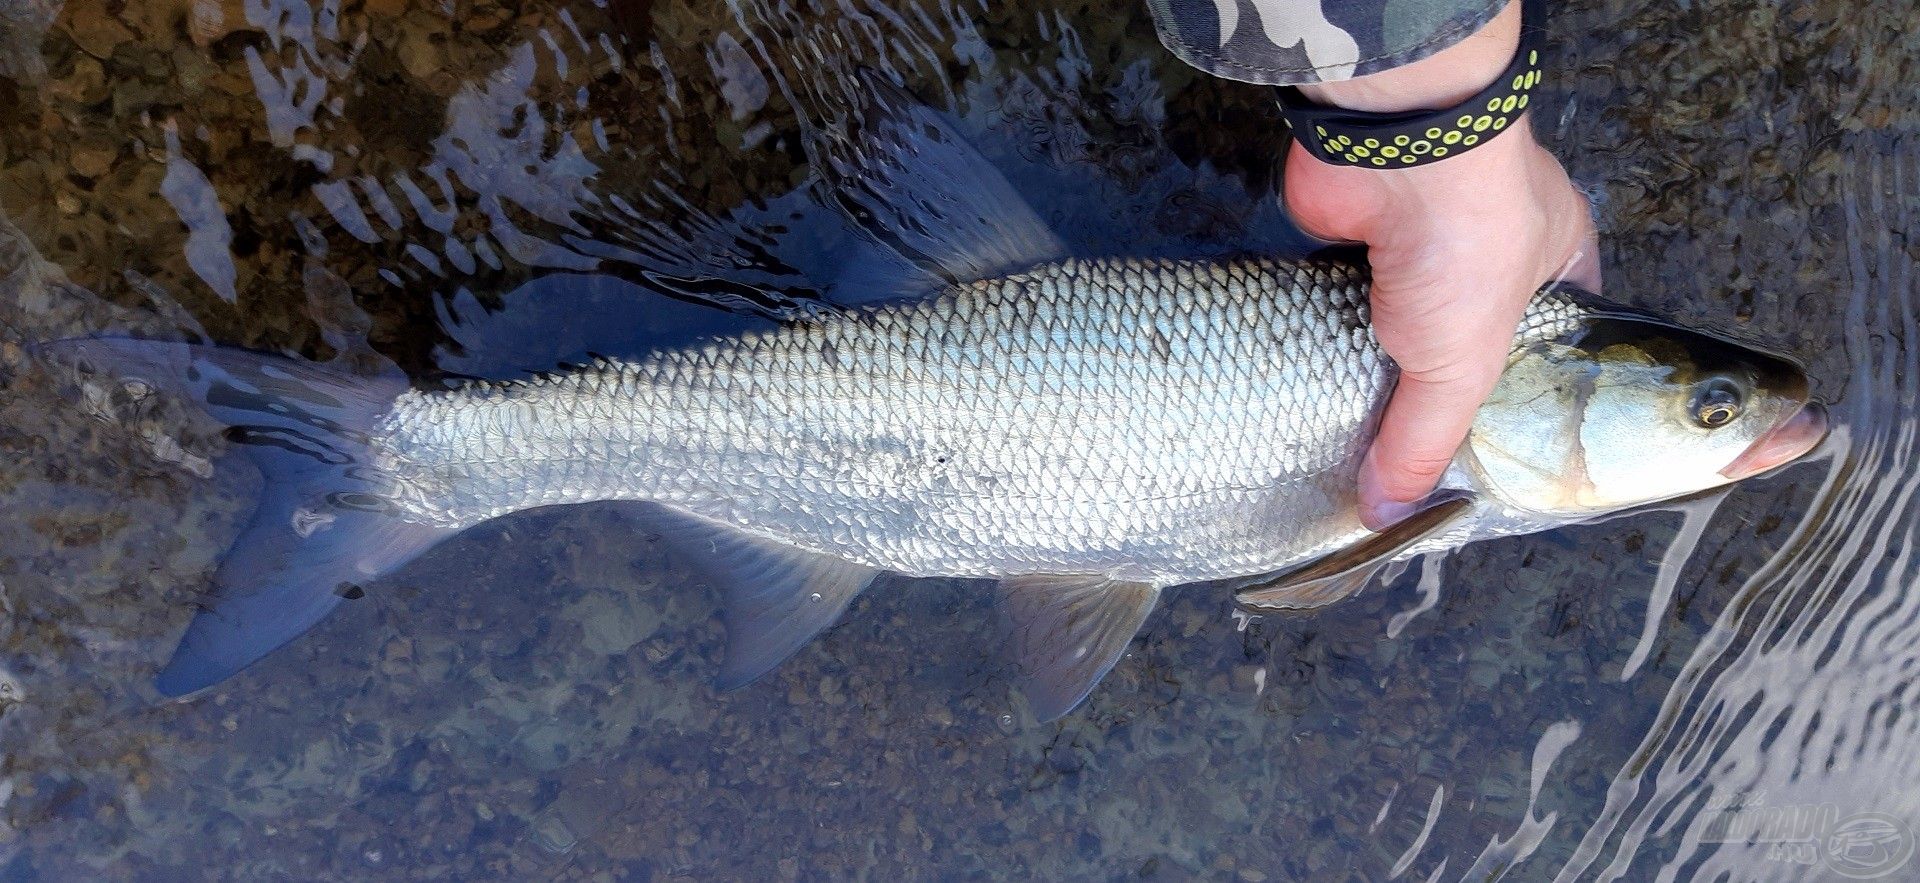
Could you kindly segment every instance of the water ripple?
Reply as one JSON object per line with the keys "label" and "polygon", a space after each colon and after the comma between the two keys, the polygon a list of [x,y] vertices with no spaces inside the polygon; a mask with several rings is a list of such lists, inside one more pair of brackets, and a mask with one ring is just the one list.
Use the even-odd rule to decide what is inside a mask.
{"label": "water ripple", "polygon": [[1643,879],[1645,866],[1658,862],[1660,880],[1826,875],[1834,860],[1825,831],[1805,846],[1778,836],[1728,838],[1728,825],[1805,809],[1842,824],[1850,817],[1878,812],[1903,821],[1909,848],[1920,816],[1920,795],[1909,786],[1920,776],[1920,715],[1914,712],[1920,645],[1920,563],[1914,559],[1920,473],[1916,468],[1916,391],[1920,386],[1920,326],[1915,315],[1915,263],[1907,247],[1920,197],[1920,165],[1911,146],[1861,137],[1843,199],[1849,274],[1844,343],[1856,383],[1835,411],[1839,427],[1824,450],[1828,469],[1809,512],[1786,542],[1744,585],[1681,670],[1654,725],[1609,788],[1606,806],[1558,878],[1581,879],[1600,861],[1599,879]]}

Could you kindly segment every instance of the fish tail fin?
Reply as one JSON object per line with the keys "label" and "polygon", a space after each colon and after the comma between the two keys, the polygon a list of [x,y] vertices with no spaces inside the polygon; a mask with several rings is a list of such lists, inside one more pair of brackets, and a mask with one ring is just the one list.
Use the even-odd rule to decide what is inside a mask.
{"label": "fish tail fin", "polygon": [[218,683],[310,629],[346,597],[357,597],[356,585],[393,570],[453,532],[447,529],[397,519],[386,496],[392,482],[369,462],[368,432],[406,386],[399,377],[359,377],[314,364],[238,350],[159,341],[124,339],[78,339],[40,345],[40,352],[189,398],[226,426],[263,475],[263,491],[252,519],[227,552],[213,577],[209,603],[198,612],[155,684],[166,696],[182,696]]}

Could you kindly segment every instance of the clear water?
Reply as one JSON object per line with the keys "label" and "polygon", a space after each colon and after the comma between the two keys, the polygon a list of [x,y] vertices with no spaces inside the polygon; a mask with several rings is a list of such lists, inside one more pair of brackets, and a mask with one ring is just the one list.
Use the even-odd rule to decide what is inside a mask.
{"label": "clear water", "polygon": [[[1798,356],[1842,427],[1813,462],[1685,508],[1473,547],[1314,617],[1242,621],[1218,595],[1175,593],[1085,708],[1052,725],[1018,716],[977,584],[886,582],[774,675],[732,694],[710,688],[723,639],[712,593],[617,506],[532,513],[476,528],[373,587],[301,641],[191,703],[158,702],[150,686],[219,554],[245,520],[259,479],[188,406],[120,391],[32,358],[23,343],[102,331],[198,338],[325,359],[393,360],[419,381],[530,369],[620,344],[647,316],[613,279],[754,277],[777,296],[727,302],[716,323],[806,308],[838,242],[805,222],[808,140],[851,124],[840,74],[863,68],[896,77],[960,124],[1075,247],[1091,253],[1189,254],[1300,248],[1272,205],[1276,120],[1261,91],[1197,76],[1160,52],[1137,5],[750,4],[449,2],[0,0],[0,452],[0,875],[7,879],[1035,877],[1307,879],[1835,879],[1911,847],[1920,819],[1919,594],[1915,594],[1915,203],[1920,193],[1915,10],[1894,3],[1575,2],[1556,18],[1560,77],[1540,126],[1602,199],[1611,297]],[[753,230],[785,217],[796,231],[771,264]],[[1806,829],[1750,830],[1766,818],[1808,819]],[[536,278],[547,300],[509,295]],[[1916,859],[1880,878],[1920,876]]]}

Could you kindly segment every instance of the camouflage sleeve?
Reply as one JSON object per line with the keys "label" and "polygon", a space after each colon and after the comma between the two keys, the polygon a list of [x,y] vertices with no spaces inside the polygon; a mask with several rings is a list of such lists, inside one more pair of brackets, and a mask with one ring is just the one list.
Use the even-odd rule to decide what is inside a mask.
{"label": "camouflage sleeve", "polygon": [[1423,58],[1449,46],[1487,24],[1505,5],[1508,0],[1148,0],[1161,40],[1174,55],[1210,74],[1253,83],[1284,85],[1338,80],[1382,71]]}

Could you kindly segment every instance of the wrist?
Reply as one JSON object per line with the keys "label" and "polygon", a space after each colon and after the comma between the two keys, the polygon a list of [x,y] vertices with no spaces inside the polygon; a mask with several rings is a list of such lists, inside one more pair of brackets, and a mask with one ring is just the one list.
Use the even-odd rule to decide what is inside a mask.
{"label": "wrist", "polygon": [[1513,0],[1486,25],[1452,46],[1426,58],[1390,70],[1348,80],[1299,86],[1300,93],[1312,102],[1348,109],[1379,113],[1451,107],[1483,90],[1505,70],[1519,45],[1522,21],[1520,0]]}
{"label": "wrist", "polygon": [[1534,139],[1524,117],[1494,140],[1445,161],[1406,168],[1373,168],[1317,162],[1297,142],[1291,149],[1285,180],[1284,205],[1297,224],[1310,235],[1331,242],[1362,242],[1386,248],[1439,236],[1439,231],[1491,229],[1524,215],[1524,206],[1547,197],[1558,163]]}
{"label": "wrist", "polygon": [[1352,167],[1353,171],[1364,176],[1386,192],[1395,193],[1410,206],[1431,202],[1464,205],[1480,204],[1495,196],[1492,190],[1520,189],[1527,177],[1527,170],[1543,149],[1534,138],[1524,115],[1504,132],[1495,133],[1475,149],[1462,152],[1444,162],[1425,164],[1405,169]]}

